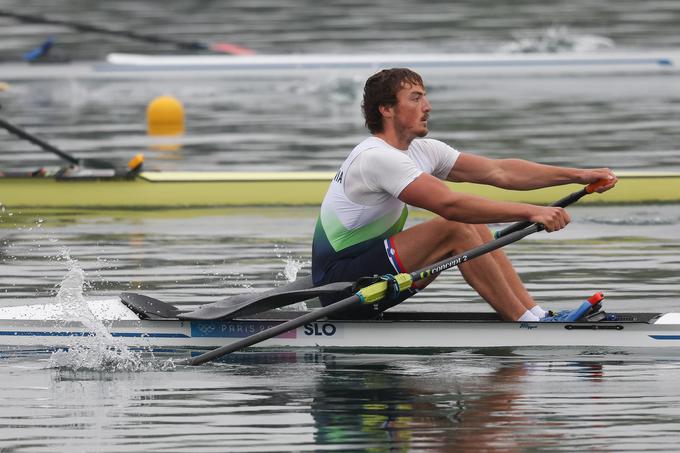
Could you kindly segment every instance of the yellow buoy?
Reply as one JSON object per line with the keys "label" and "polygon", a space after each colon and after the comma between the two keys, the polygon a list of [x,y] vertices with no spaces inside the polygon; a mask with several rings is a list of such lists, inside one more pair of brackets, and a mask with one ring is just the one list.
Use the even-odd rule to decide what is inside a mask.
{"label": "yellow buoy", "polygon": [[181,135],[184,131],[184,109],[182,103],[174,97],[165,95],[167,96],[159,96],[149,103],[147,110],[147,131],[149,135]]}
{"label": "yellow buoy", "polygon": [[4,82],[0,82],[0,91],[4,91],[9,90],[10,87],[9,84],[8,84]]}

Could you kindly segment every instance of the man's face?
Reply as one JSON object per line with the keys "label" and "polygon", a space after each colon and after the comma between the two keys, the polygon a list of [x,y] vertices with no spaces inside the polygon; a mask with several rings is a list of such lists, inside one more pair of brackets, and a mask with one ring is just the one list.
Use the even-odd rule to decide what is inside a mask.
{"label": "man's face", "polygon": [[409,83],[404,83],[397,94],[397,103],[393,108],[395,129],[399,135],[411,138],[426,136],[429,131],[427,123],[432,106],[427,98],[425,88],[420,85],[413,85]]}

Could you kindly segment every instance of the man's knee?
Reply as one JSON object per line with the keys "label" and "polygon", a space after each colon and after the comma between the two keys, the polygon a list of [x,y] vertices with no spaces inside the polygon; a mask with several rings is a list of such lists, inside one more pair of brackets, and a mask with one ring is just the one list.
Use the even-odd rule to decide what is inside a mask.
{"label": "man's knee", "polygon": [[446,221],[444,230],[448,240],[452,245],[454,250],[463,247],[473,247],[487,241],[486,240],[485,236],[490,236],[488,229],[485,225],[469,224],[453,221]]}

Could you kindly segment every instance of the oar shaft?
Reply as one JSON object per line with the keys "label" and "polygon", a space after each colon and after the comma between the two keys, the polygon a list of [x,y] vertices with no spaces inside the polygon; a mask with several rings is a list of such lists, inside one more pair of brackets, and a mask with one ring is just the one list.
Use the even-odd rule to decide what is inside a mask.
{"label": "oar shaft", "polygon": [[[552,207],[566,207],[576,202],[586,195],[594,192],[598,188],[604,185],[608,182],[605,178],[590,184],[578,191],[572,193],[551,204]],[[513,232],[521,230],[532,224],[530,221],[520,221],[494,233],[494,237],[497,238],[507,235]]]}
{"label": "oar shaft", "polygon": [[425,268],[414,272],[410,274],[414,282],[442,272],[457,266],[465,262],[515,242],[529,235],[544,229],[543,225],[537,224],[532,224],[527,228],[512,232],[456,256],[447,258]]}
{"label": "oar shaft", "polygon": [[64,20],[35,15],[28,15],[4,11],[0,11],[0,16],[13,18],[24,22],[63,26],[71,28],[78,31],[99,33],[125,37],[141,41],[160,44],[171,44],[181,49],[196,50],[208,50],[209,46],[203,43],[197,42],[191,42],[145,34],[124,30],[119,30],[83,23]]}
{"label": "oar shaft", "polygon": [[[233,343],[218,348],[182,362],[191,365],[199,365],[266,340],[314,321],[337,313],[364,300],[368,303],[372,303],[385,297],[386,283],[379,282],[362,289],[358,293],[340,301],[313,311],[294,319],[282,323]],[[541,225],[534,224],[529,228],[489,242],[462,254],[439,262],[432,266],[412,273],[408,282],[416,281],[442,272],[448,269],[455,267],[464,262],[482,255],[519,240],[528,235],[543,229]],[[408,274],[399,274],[408,278]]]}
{"label": "oar shaft", "polygon": [[[285,322],[238,341],[205,353],[183,362],[192,365],[199,365],[222,356],[253,345],[304,325],[332,315],[358,303],[369,304],[382,300],[386,296],[388,289],[387,281],[381,281],[361,289],[355,294],[340,301]],[[530,226],[504,235],[464,253],[448,258],[428,267],[409,274],[399,274],[394,277],[400,291],[410,288],[413,282],[435,275],[469,260],[490,252],[521,239],[533,233],[543,230],[545,226],[538,224],[531,224]],[[566,205],[573,203],[588,193],[592,193],[595,189],[607,181],[599,181],[556,202]]]}
{"label": "oar shaft", "polygon": [[352,296],[322,308],[317,309],[299,317],[290,320],[272,327],[233,343],[226,345],[179,363],[185,363],[191,365],[199,365],[271,338],[327,316],[356,304],[359,300],[359,296],[353,294]]}
{"label": "oar shaft", "polygon": [[73,164],[78,165],[80,160],[66,153],[33,135],[1,118],[0,119],[0,126],[17,136],[33,143],[45,150],[53,153],[65,160]]}

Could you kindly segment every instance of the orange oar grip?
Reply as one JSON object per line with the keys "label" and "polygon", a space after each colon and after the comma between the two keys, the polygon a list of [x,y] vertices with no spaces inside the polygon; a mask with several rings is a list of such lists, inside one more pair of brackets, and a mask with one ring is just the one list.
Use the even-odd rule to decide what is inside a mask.
{"label": "orange oar grip", "polygon": [[602,179],[588,185],[585,189],[588,194],[590,194],[594,192],[599,188],[609,183],[611,181],[608,179]]}
{"label": "orange oar grip", "polygon": [[597,292],[587,299],[590,304],[594,306],[595,305],[600,302],[604,299],[604,294],[601,292]]}

